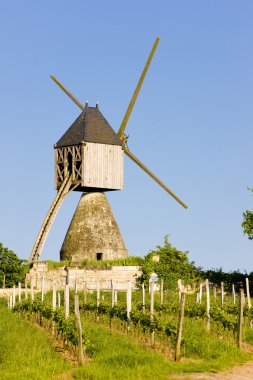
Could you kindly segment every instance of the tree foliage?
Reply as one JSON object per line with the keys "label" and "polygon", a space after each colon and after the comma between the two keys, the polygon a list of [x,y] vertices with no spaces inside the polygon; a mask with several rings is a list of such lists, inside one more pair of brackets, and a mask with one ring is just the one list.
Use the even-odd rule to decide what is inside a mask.
{"label": "tree foliage", "polygon": [[[142,275],[139,280],[147,284],[150,278],[151,273],[156,273],[159,278],[164,280],[164,286],[171,289],[176,288],[178,279],[183,280],[185,284],[189,284],[198,279],[199,269],[195,267],[194,262],[190,262],[188,256],[188,251],[181,251],[176,248],[172,246],[168,239],[168,235],[166,235],[164,239],[164,246],[156,246],[157,249],[152,251],[144,257],[144,261],[142,267]],[[159,256],[159,261],[156,261],[156,257],[158,259]]]}
{"label": "tree foliage", "polygon": [[20,260],[14,252],[5,247],[4,248],[1,242],[0,244],[0,287],[11,287],[18,283],[23,281],[25,276],[25,268],[23,264],[23,260]]}
{"label": "tree foliage", "polygon": [[[241,224],[241,225],[243,228],[243,233],[246,235],[248,235],[248,239],[253,240],[253,211],[250,210],[246,210],[243,214],[243,221]],[[252,192],[253,192],[253,188],[247,188]]]}

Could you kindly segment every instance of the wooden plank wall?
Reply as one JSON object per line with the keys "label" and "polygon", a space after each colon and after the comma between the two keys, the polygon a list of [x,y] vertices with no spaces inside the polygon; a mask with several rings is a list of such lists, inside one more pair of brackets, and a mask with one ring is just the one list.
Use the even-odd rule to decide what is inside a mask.
{"label": "wooden plank wall", "polygon": [[84,148],[83,165],[82,182],[82,186],[96,187],[100,188],[111,189],[123,189],[124,183],[124,153],[121,146],[111,145],[92,143],[86,143],[86,146]]}

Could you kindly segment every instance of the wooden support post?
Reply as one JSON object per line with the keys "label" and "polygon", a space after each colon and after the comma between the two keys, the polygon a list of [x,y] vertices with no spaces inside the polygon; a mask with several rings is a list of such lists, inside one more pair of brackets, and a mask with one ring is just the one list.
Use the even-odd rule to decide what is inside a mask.
{"label": "wooden support post", "polygon": [[129,281],[127,293],[127,330],[129,333],[130,329],[131,318],[130,316],[132,304],[132,288],[131,281]]}
{"label": "wooden support post", "polygon": [[164,281],[165,280],[161,279],[160,288],[160,303],[163,304],[164,300]]}
{"label": "wooden support post", "polygon": [[21,282],[19,282],[18,285],[18,301],[21,302]]}
{"label": "wooden support post", "polygon": [[10,295],[9,300],[9,308],[12,309],[13,307],[13,295]]}
{"label": "wooden support post", "polygon": [[216,301],[217,293],[217,288],[214,284],[213,291],[213,295],[214,301]]}
{"label": "wooden support post", "polygon": [[179,298],[179,304],[181,300],[182,287],[182,283],[181,279],[178,280],[178,284]]}
{"label": "wooden support post", "polygon": [[45,301],[44,300],[44,276],[42,276],[41,283],[41,302]]}
{"label": "wooden support post", "polygon": [[33,303],[34,299],[34,286],[32,282],[30,290],[31,300]]}
{"label": "wooden support post", "polygon": [[242,339],[243,321],[243,313],[244,297],[244,293],[243,289],[240,289],[239,307],[239,315],[238,332],[238,336],[237,343],[239,348],[241,349],[242,345]]}
{"label": "wooden support post", "polygon": [[233,283],[232,285],[232,294],[233,304],[237,303],[236,302],[236,298],[235,287]]}
{"label": "wooden support post", "polygon": [[222,307],[224,303],[224,284],[225,283],[221,282],[221,303]]}
{"label": "wooden support post", "polygon": [[111,306],[113,309],[114,306],[114,302],[115,304],[114,299],[114,284],[112,278],[111,281]]}
{"label": "wooden support post", "polygon": [[176,340],[175,358],[175,362],[176,361],[180,360],[181,352],[181,346],[182,334],[184,315],[185,302],[186,296],[184,292],[181,295],[180,309],[179,311],[178,322]]}
{"label": "wooden support post", "polygon": [[96,319],[98,323],[99,320],[99,314],[100,298],[100,282],[98,279],[97,284],[97,304]]}
{"label": "wooden support post", "polygon": [[206,308],[207,324],[207,329],[209,332],[210,328],[210,297],[209,282],[207,278],[205,282],[206,288]]}
{"label": "wooden support post", "polygon": [[27,280],[25,277],[25,291],[24,289],[25,296],[25,300],[29,299],[28,298],[27,284]]}
{"label": "wooden support post", "polygon": [[55,282],[53,282],[52,297],[52,309],[55,310],[56,308],[56,286]]}
{"label": "wooden support post", "polygon": [[57,295],[58,295],[58,308],[62,307],[61,306],[61,295],[59,291]]}
{"label": "wooden support post", "polygon": [[114,290],[114,301],[115,305],[116,305],[118,301],[118,296],[117,298],[118,293],[117,290]]}
{"label": "wooden support post", "polygon": [[16,299],[16,288],[14,284],[12,294],[12,307],[14,308],[15,307]]}
{"label": "wooden support post", "polygon": [[82,334],[82,328],[80,315],[79,304],[79,299],[78,294],[75,294],[75,312],[76,322],[78,337],[78,345],[77,350],[78,348],[78,363],[81,367],[84,363],[84,355],[83,351]]}
{"label": "wooden support post", "polygon": [[142,285],[142,310],[145,311],[145,286],[143,282]]}
{"label": "wooden support post", "polygon": [[88,303],[87,302],[87,284],[85,281],[84,286],[84,304]]}
{"label": "wooden support post", "polygon": [[201,305],[202,301],[203,288],[203,284],[201,283],[200,283],[199,298],[199,302]]}
{"label": "wooden support post", "polygon": [[249,310],[251,307],[250,293],[249,288],[249,280],[250,279],[246,278],[246,292],[247,296],[248,308]]}
{"label": "wooden support post", "polygon": [[[154,312],[154,284],[152,281],[150,284],[150,320],[151,324],[153,322]],[[154,329],[153,331],[152,329],[151,336],[151,346],[154,347],[155,335]]]}
{"label": "wooden support post", "polygon": [[78,292],[78,290],[77,281],[75,279],[75,294],[79,293]]}
{"label": "wooden support post", "polygon": [[67,319],[69,316],[69,285],[65,285],[64,299],[65,311],[65,318]]}

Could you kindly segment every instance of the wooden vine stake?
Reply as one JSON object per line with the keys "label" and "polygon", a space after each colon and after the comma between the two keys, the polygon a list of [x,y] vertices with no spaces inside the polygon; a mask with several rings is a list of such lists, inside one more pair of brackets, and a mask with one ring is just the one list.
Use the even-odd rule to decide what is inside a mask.
{"label": "wooden vine stake", "polygon": [[57,293],[58,299],[58,308],[62,307],[61,306],[61,296],[60,292]]}
{"label": "wooden vine stake", "polygon": [[238,332],[238,341],[237,339],[238,346],[241,350],[242,344],[242,339],[243,321],[243,315],[244,297],[244,290],[242,289],[240,289],[239,307],[239,315]]}
{"label": "wooden vine stake", "polygon": [[[151,282],[150,285],[150,320],[151,324],[153,322],[154,310],[154,282]],[[152,329],[151,338],[151,346],[154,347],[155,335],[154,329],[153,331]]]}
{"label": "wooden vine stake", "polygon": [[207,278],[205,282],[206,288],[206,309],[207,325],[207,329],[209,332],[210,328],[210,295],[209,282]]}
{"label": "wooden vine stake", "polygon": [[130,329],[131,318],[130,316],[132,304],[132,290],[131,281],[129,281],[127,292],[127,330],[129,333]]}
{"label": "wooden vine stake", "polygon": [[19,282],[18,285],[18,301],[21,302],[21,282]]}
{"label": "wooden vine stake", "polygon": [[96,318],[97,323],[99,320],[99,314],[100,298],[100,282],[98,279],[97,284],[97,305]]}
{"label": "wooden vine stake", "polygon": [[69,285],[65,285],[64,299],[65,311],[65,318],[68,319],[69,315]]}
{"label": "wooden vine stake", "polygon": [[77,330],[78,338],[78,345],[77,350],[78,348],[78,363],[81,367],[84,363],[84,355],[83,351],[82,334],[82,328],[80,315],[79,304],[79,299],[78,294],[75,294],[75,313]]}
{"label": "wooden vine stake", "polygon": [[14,308],[15,307],[16,299],[16,289],[14,284],[12,294],[12,307]]}
{"label": "wooden vine stake", "polygon": [[41,283],[41,302],[45,301],[44,300],[44,276],[42,276]]}
{"label": "wooden vine stake", "polygon": [[177,333],[176,338],[175,360],[175,361],[179,361],[180,359],[181,349],[180,351],[181,346],[182,334],[183,325],[184,315],[185,302],[186,298],[185,292],[182,292],[181,295],[180,307],[178,319]]}
{"label": "wooden vine stake", "polygon": [[203,284],[201,283],[200,283],[199,298],[199,302],[201,305],[202,299],[202,295],[203,291],[202,293],[203,288]]}
{"label": "wooden vine stake", "polygon": [[56,308],[56,285],[54,281],[53,285],[52,298],[52,309],[55,310]]}
{"label": "wooden vine stake", "polygon": [[249,280],[250,279],[246,278],[246,292],[247,296],[248,308],[249,310],[251,307],[250,293],[249,288]]}
{"label": "wooden vine stake", "polygon": [[233,283],[232,285],[232,294],[233,304],[237,303],[236,302],[236,298],[235,287]]}
{"label": "wooden vine stake", "polygon": [[163,304],[164,302],[164,281],[165,280],[161,279],[160,290],[160,303]]}
{"label": "wooden vine stake", "polygon": [[87,284],[85,281],[84,286],[84,304],[88,303],[87,302]]}
{"label": "wooden vine stake", "polygon": [[217,294],[217,288],[214,284],[213,291],[213,297],[215,302],[216,302]]}
{"label": "wooden vine stake", "polygon": [[225,283],[221,282],[221,303],[222,307],[224,303],[224,284]]}
{"label": "wooden vine stake", "polygon": [[145,310],[145,286],[143,282],[142,284],[142,307],[143,313]]}

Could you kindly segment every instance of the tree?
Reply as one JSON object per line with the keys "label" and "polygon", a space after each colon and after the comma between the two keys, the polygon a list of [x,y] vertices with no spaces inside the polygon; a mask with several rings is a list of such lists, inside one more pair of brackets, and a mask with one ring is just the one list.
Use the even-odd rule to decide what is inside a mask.
{"label": "tree", "polygon": [[142,274],[140,278],[140,282],[144,282],[147,284],[150,278],[152,272],[156,273],[159,278],[164,280],[164,287],[172,289],[177,287],[177,280],[180,279],[186,284],[190,284],[198,278],[199,273],[200,269],[195,267],[194,262],[190,262],[188,256],[188,251],[181,251],[176,248],[172,246],[168,239],[168,235],[166,235],[164,239],[164,246],[156,246],[157,249],[152,251],[144,257],[144,261],[142,267]]}
{"label": "tree", "polygon": [[5,247],[4,248],[1,242],[0,244],[0,286],[4,288],[7,287],[11,287],[18,283],[23,281],[25,276],[25,268],[23,264],[23,260],[20,260],[14,252]]}
{"label": "tree", "polygon": [[[248,235],[248,239],[253,240],[253,211],[249,210],[246,210],[243,214],[243,219],[244,219],[241,225],[243,227],[243,231],[244,235]],[[252,193],[253,192],[253,188],[249,188],[248,186],[248,191],[249,189]]]}

